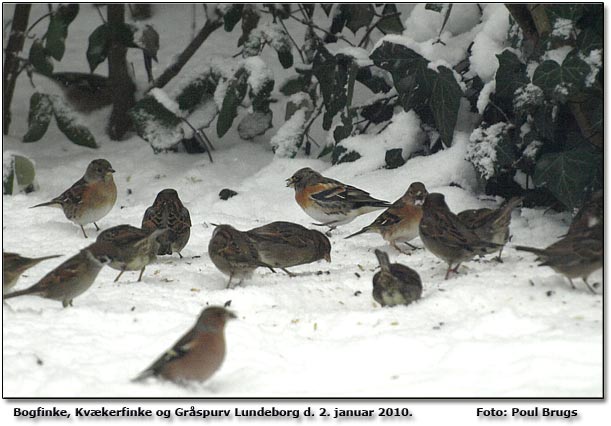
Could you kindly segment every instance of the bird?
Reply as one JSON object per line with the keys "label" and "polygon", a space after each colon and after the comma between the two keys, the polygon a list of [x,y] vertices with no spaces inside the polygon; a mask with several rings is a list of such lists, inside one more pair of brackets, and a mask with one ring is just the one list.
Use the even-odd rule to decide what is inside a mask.
{"label": "bird", "polygon": [[593,227],[600,223],[603,223],[604,213],[604,206],[603,191],[599,190],[591,194],[590,198],[587,200],[572,220],[567,234],[572,234],[581,230]]}
{"label": "bird", "polygon": [[497,261],[502,262],[501,257],[504,246],[508,241],[510,236],[509,229],[512,210],[522,202],[522,197],[513,197],[497,209],[490,209],[486,208],[465,210],[461,212],[457,215],[461,222],[478,235],[480,239],[501,245],[500,249],[494,247],[487,250],[488,254],[499,251]]}
{"label": "bird", "polygon": [[153,204],[145,212],[141,226],[143,230],[152,231],[158,229],[169,228],[170,232],[168,232],[162,240],[157,255],[170,255],[174,252],[178,253],[180,258],[183,257],[181,252],[188,242],[190,235],[191,221],[189,212],[179,199],[177,191],[173,189],[163,189],[157,196]]}
{"label": "bird", "polygon": [[106,159],[96,159],[89,164],[83,177],[60,195],[50,201],[30,207],[33,208],[48,206],[61,207],[67,219],[79,225],[86,239],[88,237],[83,226],[92,222],[99,232],[99,228],[96,222],[108,214],[114,205],[117,197],[117,189],[112,175],[115,171]]}
{"label": "bird", "polygon": [[138,282],[141,281],[145,267],[156,260],[161,240],[163,235],[170,231],[166,228],[152,231],[145,230],[129,225],[120,225],[110,228],[100,233],[96,240],[98,242],[106,242],[110,248],[109,255],[111,261],[109,265],[112,268],[120,271],[114,281],[116,283],[125,271],[135,271],[140,270]]}
{"label": "bird", "polygon": [[8,252],[3,252],[3,294],[15,286],[21,274],[30,268],[45,260],[59,257],[62,255],[53,255],[36,258],[31,258],[20,256],[19,254]]}
{"label": "bird", "polygon": [[331,230],[339,226],[350,222],[359,216],[373,211],[389,207],[391,203],[373,198],[370,194],[360,189],[323,176],[319,173],[310,168],[302,168],[293,174],[293,176],[286,180],[287,186],[295,188],[295,199],[305,213],[321,223],[313,223],[317,226],[328,226]]}
{"label": "bird", "polygon": [[423,290],[421,279],[418,273],[412,269],[404,265],[397,263],[391,264],[387,253],[383,251],[376,249],[375,254],[379,262],[381,270],[374,275],[373,280],[373,297],[380,305],[385,306],[408,305],[420,298]]}
{"label": "bird", "polygon": [[423,215],[419,227],[419,235],[426,248],[436,256],[448,263],[448,267],[445,277],[446,281],[451,271],[457,273],[461,263],[469,260],[478,255],[484,255],[492,249],[496,248],[500,249],[501,245],[481,240],[475,232],[466,227],[455,214],[451,212],[446,203],[443,195],[439,193],[428,193],[423,206]]}
{"label": "bird", "polygon": [[280,268],[290,276],[295,276],[285,268],[311,263],[323,259],[331,263],[331,245],[329,239],[319,231],[309,229],[294,223],[278,221],[249,230],[247,234],[253,241],[260,258],[264,263],[274,268]]}
{"label": "bird", "polygon": [[256,268],[261,267],[269,268],[273,272],[275,272],[272,266],[262,261],[260,257],[254,242],[246,232],[239,231],[230,225],[222,224],[216,227],[209,242],[208,251],[209,256],[214,265],[222,272],[230,277],[226,288],[231,288],[233,279],[238,278],[238,285],[245,279],[250,277]]}
{"label": "bird", "polygon": [[587,280],[588,276],[593,272],[601,268],[603,263],[603,224],[599,223],[589,228],[586,228],[570,233],[558,241],[543,249],[525,246],[515,246],[516,250],[531,252],[537,255],[536,259],[539,263],[539,266],[549,266],[557,273],[564,275],[569,281],[572,287],[576,288],[573,282],[573,278],[581,278],[592,293],[595,293],[594,289],[590,286]]}
{"label": "bird", "polygon": [[234,313],[222,307],[212,306],[204,309],[193,327],[145,370],[131,381],[140,382],[150,377],[159,377],[179,384],[190,381],[202,382],[210,378],[221,366],[224,360],[226,351],[226,344],[224,330],[227,321],[237,317]]}
{"label": "bird", "polygon": [[361,234],[369,232],[373,232],[378,233],[396,249],[401,252],[403,251],[396,244],[402,241],[413,249],[418,248],[408,243],[419,235],[418,231],[419,225],[422,215],[422,204],[428,193],[423,183],[419,182],[413,182],[403,196],[397,200],[386,210],[375,219],[371,224],[352,234],[344,239],[348,239]]}
{"label": "bird", "polygon": [[46,275],[34,285],[26,289],[17,291],[3,295],[3,300],[25,295],[34,295],[49,299],[61,301],[63,307],[73,306],[73,299],[86,291],[92,285],[103,266],[109,263],[110,259],[107,255],[107,248],[104,244],[100,244],[96,242],[85,248],[58,266]]}

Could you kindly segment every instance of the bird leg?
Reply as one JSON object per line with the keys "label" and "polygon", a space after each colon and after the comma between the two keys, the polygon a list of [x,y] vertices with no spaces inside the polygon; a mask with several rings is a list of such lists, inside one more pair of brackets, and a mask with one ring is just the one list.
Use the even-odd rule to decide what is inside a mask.
{"label": "bird leg", "polygon": [[227,282],[227,287],[226,287],[227,289],[232,288],[231,283],[233,278],[233,274],[230,274],[228,284]]}
{"label": "bird leg", "polygon": [[409,246],[412,250],[418,250],[423,248],[419,247],[413,245],[408,242],[405,242],[405,244]]}
{"label": "bird leg", "polygon": [[88,237],[84,229],[83,225],[80,225],[81,228],[84,236],[85,238],[89,238]]}
{"label": "bird leg", "polygon": [[573,289],[576,289],[576,287],[573,282],[571,278],[569,278],[569,281]]}
{"label": "bird leg", "polygon": [[93,222],[93,223],[95,226],[97,231],[100,231],[100,229],[96,222]]}
{"label": "bird leg", "polygon": [[117,282],[121,276],[125,271],[125,269],[122,269],[118,275],[115,279],[114,282]]}
{"label": "bird leg", "polygon": [[289,277],[293,278],[297,276],[298,275],[294,274],[285,268],[281,268],[281,270],[285,272]]}
{"label": "bird leg", "polygon": [[183,257],[181,253],[179,251],[178,253],[180,258],[182,259]]}
{"label": "bird leg", "polygon": [[142,278],[145,268],[146,267],[143,267],[140,272],[139,277],[137,281],[140,282]]}
{"label": "bird leg", "polygon": [[504,246],[500,249],[499,254],[496,258],[495,256],[495,260],[500,263],[504,263],[501,257],[502,256],[502,252],[504,248]]}
{"label": "bird leg", "polygon": [[583,281],[586,285],[592,294],[596,294],[595,290],[592,287],[589,283],[588,283],[586,278],[582,278]]}
{"label": "bird leg", "polygon": [[447,280],[450,274],[451,271],[452,273],[452,268],[451,264],[449,264],[444,280]]}

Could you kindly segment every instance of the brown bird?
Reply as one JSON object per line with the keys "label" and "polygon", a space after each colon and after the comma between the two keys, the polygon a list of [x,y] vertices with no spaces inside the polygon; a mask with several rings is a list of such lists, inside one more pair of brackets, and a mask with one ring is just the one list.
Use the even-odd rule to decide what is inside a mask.
{"label": "brown bird", "polygon": [[295,276],[285,268],[310,263],[323,259],[331,262],[331,245],[328,238],[323,234],[315,230],[310,230],[298,224],[287,222],[273,222],[246,232],[253,241],[261,261],[270,266],[280,268],[290,276]]}
{"label": "brown bird", "polygon": [[604,195],[602,189],[593,193],[589,199],[584,204],[573,219],[569,228],[568,235],[603,223],[604,217]]}
{"label": "brown bird", "polygon": [[509,241],[509,227],[511,219],[511,214],[514,208],[518,206],[522,201],[522,197],[513,197],[498,209],[490,209],[486,208],[467,210],[461,212],[457,215],[461,222],[478,235],[481,240],[501,245],[500,249],[493,247],[487,250],[488,254],[500,251],[497,260],[502,262],[501,257],[504,246]]}
{"label": "brown bird", "polygon": [[581,229],[568,235],[544,249],[540,249],[526,246],[516,246],[516,250],[531,252],[537,255],[537,261],[540,261],[539,266],[549,266],[557,273],[561,274],[568,278],[573,288],[576,288],[572,280],[575,278],[581,278],[592,293],[596,293],[587,281],[588,276],[593,272],[601,268],[603,263],[603,225],[600,223],[590,228]]}
{"label": "brown bird", "polygon": [[15,286],[21,274],[30,268],[45,260],[60,257],[60,255],[54,255],[37,258],[31,258],[20,256],[19,254],[7,252],[3,252],[3,294]]}
{"label": "brown bird", "polygon": [[384,208],[389,207],[391,203],[373,198],[366,192],[360,189],[323,176],[310,168],[301,168],[291,178],[287,179],[287,186],[295,188],[295,199],[302,209],[311,217],[320,222],[314,225],[321,226],[327,226],[333,229],[338,226],[350,222],[360,215]]}
{"label": "brown bird", "polygon": [[128,225],[120,225],[107,229],[98,235],[96,242],[105,242],[110,248],[108,253],[111,260],[109,267],[121,271],[113,282],[117,282],[121,276],[125,271],[140,271],[138,282],[141,281],[145,267],[156,260],[162,236],[170,230],[166,229],[156,230],[152,232]]}
{"label": "brown bird", "polygon": [[103,159],[98,159],[91,162],[88,166],[85,175],[74,184],[67,190],[57,197],[48,202],[43,203],[30,207],[33,208],[47,206],[61,207],[67,219],[81,226],[83,234],[87,238],[83,225],[93,223],[98,231],[99,228],[96,222],[105,216],[111,210],[115,203],[117,196],[117,190],[112,175],[115,171],[107,160]]}
{"label": "brown bird", "polygon": [[222,365],[226,351],[226,345],[224,333],[226,321],[236,318],[235,314],[222,307],[213,306],[203,310],[194,327],[190,330],[167,351],[162,355],[149,367],[132,381],[138,382],[154,376],[178,383],[189,381],[197,381],[202,382],[210,378]]}
{"label": "brown bird", "polygon": [[142,230],[152,231],[159,229],[169,228],[170,231],[161,239],[161,243],[157,255],[170,255],[176,251],[182,259],[181,251],[186,245],[190,236],[191,221],[189,211],[184,207],[175,189],[163,189],[157,196],[152,206],[146,210],[143,218],[142,225]]}
{"label": "brown bird", "polygon": [[234,278],[238,279],[240,284],[245,278],[249,278],[257,267],[266,267],[275,272],[271,266],[263,262],[251,237],[245,232],[239,231],[229,225],[217,225],[213,233],[208,248],[208,253],[213,263],[220,271],[229,276],[227,288],[231,288],[231,283]]}
{"label": "brown bird", "polygon": [[419,234],[426,248],[436,256],[448,263],[445,279],[449,277],[450,272],[457,272],[461,263],[469,260],[478,255],[484,255],[493,248],[500,248],[499,244],[483,241],[476,233],[465,226],[455,214],[450,211],[442,194],[436,193],[431,193],[426,197],[423,207],[423,215],[419,227]]}
{"label": "brown bird", "polygon": [[390,264],[388,254],[380,250],[375,250],[375,254],[380,264],[381,270],[374,275],[373,280],[373,297],[380,305],[385,306],[408,305],[421,297],[422,291],[422,283],[418,273],[412,269],[404,265],[396,263]]}
{"label": "brown bird", "polygon": [[73,299],[86,291],[92,285],[103,266],[111,261],[107,254],[107,247],[95,242],[61,264],[46,275],[42,279],[32,286],[26,289],[3,295],[3,300],[24,295],[33,295],[54,300],[61,301],[64,308],[68,306],[72,306]]}
{"label": "brown bird", "polygon": [[413,249],[418,248],[408,243],[419,235],[419,225],[422,215],[422,204],[428,193],[424,185],[420,182],[414,182],[409,187],[405,194],[391,205],[389,208],[376,218],[374,222],[355,233],[345,238],[347,239],[368,232],[373,232],[378,233],[396,249],[401,252],[403,251],[396,244],[400,242],[405,243]]}

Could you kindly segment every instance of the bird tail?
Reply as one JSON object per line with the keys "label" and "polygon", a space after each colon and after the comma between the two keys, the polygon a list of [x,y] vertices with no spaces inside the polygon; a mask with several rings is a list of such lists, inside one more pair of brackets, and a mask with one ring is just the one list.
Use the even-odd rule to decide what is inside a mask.
{"label": "bird tail", "polygon": [[32,206],[29,208],[34,208],[46,206],[52,206],[57,205],[61,206],[61,202],[55,199],[48,202],[43,203]]}
{"label": "bird tail", "polygon": [[544,250],[536,248],[525,246],[514,246],[515,250],[530,252],[540,256],[541,255],[544,253]]}
{"label": "bird tail", "polygon": [[63,255],[48,255],[50,256],[39,257],[41,258],[36,258],[37,263],[42,262],[42,261],[54,258],[60,257]]}
{"label": "bird tail", "polygon": [[390,263],[388,255],[386,252],[379,250],[375,249],[375,254],[380,264],[382,271],[390,272]]}
{"label": "bird tail", "polygon": [[16,297],[23,296],[21,295],[33,294],[33,293],[30,288],[28,288],[26,289],[17,291],[3,295],[3,300],[10,299]]}
{"label": "bird tail", "polygon": [[361,234],[372,231],[370,226],[367,226],[361,229],[361,230],[346,237],[343,239],[348,239]]}
{"label": "bird tail", "polygon": [[516,196],[507,201],[503,208],[502,207],[503,214],[510,212],[515,208],[522,202],[524,198]]}

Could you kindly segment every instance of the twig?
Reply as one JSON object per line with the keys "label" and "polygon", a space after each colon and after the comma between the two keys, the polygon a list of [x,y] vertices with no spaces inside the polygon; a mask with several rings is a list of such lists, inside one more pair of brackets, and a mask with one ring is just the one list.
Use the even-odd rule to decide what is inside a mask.
{"label": "twig", "polygon": [[216,19],[214,20],[207,20],[203,27],[196,36],[179,55],[177,60],[169,66],[164,71],[150,88],[149,90],[154,87],[162,88],[173,78],[179,73],[184,66],[195,53],[203,43],[214,31],[222,26],[222,19]]}
{"label": "twig", "polygon": [[280,19],[280,23],[281,25],[284,29],[289,38],[294,45],[298,52],[301,59],[302,63],[305,63],[305,59],[303,54],[301,50],[296,42],[290,34],[287,28],[282,19]]}
{"label": "twig", "polygon": [[306,133],[310,130],[309,129],[318,116],[322,113],[322,109],[324,105],[322,102],[317,108],[316,112],[315,113],[310,119],[308,123],[304,128],[304,134],[308,134]]}
{"label": "twig", "polygon": [[38,19],[26,30],[25,35],[27,36],[34,27],[45,18],[51,16],[52,14],[52,12],[50,12],[42,16]]}
{"label": "twig", "polygon": [[[192,130],[193,132],[193,137],[205,148],[211,162],[212,163],[214,162],[213,161],[211,153],[211,149],[206,143],[206,141],[199,132],[186,118],[182,117],[181,116],[182,121],[188,125]],[[203,135],[203,130],[202,133]]]}
{"label": "twig", "polygon": [[383,21],[390,18],[394,17],[398,17],[402,14],[398,12],[396,12],[389,14],[385,15],[381,15],[380,19],[374,24],[369,27],[361,40],[358,45],[358,47],[362,47],[362,46],[368,38],[373,30],[374,29]]}
{"label": "twig", "polygon": [[100,9],[101,6],[97,5],[95,7],[97,11],[99,16],[104,24],[106,24],[106,21]]}
{"label": "twig", "polygon": [[310,26],[323,32],[328,35],[333,36],[345,42],[351,46],[356,47],[354,43],[353,43],[341,34],[334,34],[327,30],[317,25],[312,22],[308,22],[298,18],[291,14],[289,17],[304,25],[309,26]]}

